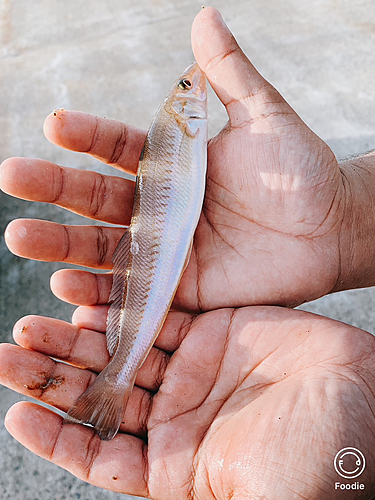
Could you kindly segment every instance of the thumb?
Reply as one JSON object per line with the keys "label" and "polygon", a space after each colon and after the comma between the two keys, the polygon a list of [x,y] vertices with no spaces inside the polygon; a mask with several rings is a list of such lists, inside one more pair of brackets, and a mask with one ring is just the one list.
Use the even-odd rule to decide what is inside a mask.
{"label": "thumb", "polygon": [[202,9],[193,21],[191,38],[193,51],[198,64],[205,73],[212,87],[227,110],[231,123],[237,125],[245,121],[255,121],[259,118],[264,118],[269,115],[294,113],[278,92],[260,75],[242,51],[234,37],[223,20],[218,10],[211,7]]}

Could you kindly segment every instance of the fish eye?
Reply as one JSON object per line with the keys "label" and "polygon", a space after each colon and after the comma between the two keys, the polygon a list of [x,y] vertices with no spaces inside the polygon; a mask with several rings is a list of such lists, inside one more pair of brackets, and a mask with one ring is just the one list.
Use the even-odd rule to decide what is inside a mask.
{"label": "fish eye", "polygon": [[192,87],[192,83],[187,79],[181,79],[177,86],[181,89],[183,90],[187,90],[191,88]]}

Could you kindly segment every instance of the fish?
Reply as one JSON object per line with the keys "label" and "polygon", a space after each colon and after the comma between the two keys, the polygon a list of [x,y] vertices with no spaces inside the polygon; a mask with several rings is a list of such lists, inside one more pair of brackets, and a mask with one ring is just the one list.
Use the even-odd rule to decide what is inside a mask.
{"label": "fish", "polygon": [[80,423],[93,427],[102,440],[112,440],[119,430],[127,403],[132,391],[137,373],[145,360],[161,330],[172,303],[182,275],[189,261],[194,235],[201,213],[205,190],[207,159],[207,89],[205,75],[195,61],[182,74],[172,87],[159,108],[150,126],[140,157],[137,174],[133,210],[131,221],[113,255],[113,282],[109,300],[110,306],[107,318],[106,337],[110,361],[84,393],[77,399],[67,413],[64,423]]}

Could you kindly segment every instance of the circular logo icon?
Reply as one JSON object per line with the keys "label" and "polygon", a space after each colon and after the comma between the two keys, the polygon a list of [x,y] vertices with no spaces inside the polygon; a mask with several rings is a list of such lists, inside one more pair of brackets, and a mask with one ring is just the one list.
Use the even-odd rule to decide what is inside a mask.
{"label": "circular logo icon", "polygon": [[365,468],[365,458],[362,452],[355,448],[351,447],[347,447],[340,450],[336,455],[334,459],[334,466],[337,473],[342,477],[346,479],[352,479],[356,478],[361,475]]}

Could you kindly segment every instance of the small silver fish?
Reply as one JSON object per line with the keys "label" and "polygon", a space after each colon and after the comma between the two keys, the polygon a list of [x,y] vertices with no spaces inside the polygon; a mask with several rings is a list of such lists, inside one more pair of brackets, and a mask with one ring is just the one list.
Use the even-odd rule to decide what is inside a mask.
{"label": "small silver fish", "polygon": [[205,76],[196,63],[188,67],[168,93],[152,122],[140,158],[131,224],[116,248],[113,258],[113,282],[110,298],[111,305],[107,317],[107,345],[111,360],[94,382],[77,400],[69,410],[65,422],[89,424],[95,428],[102,440],[111,440],[116,434],[120,426],[128,399],[132,391],[136,375],[153,345],[164,323],[183,272],[189,260],[194,233],[200,216],[204,196],[207,158],[207,93]]}

